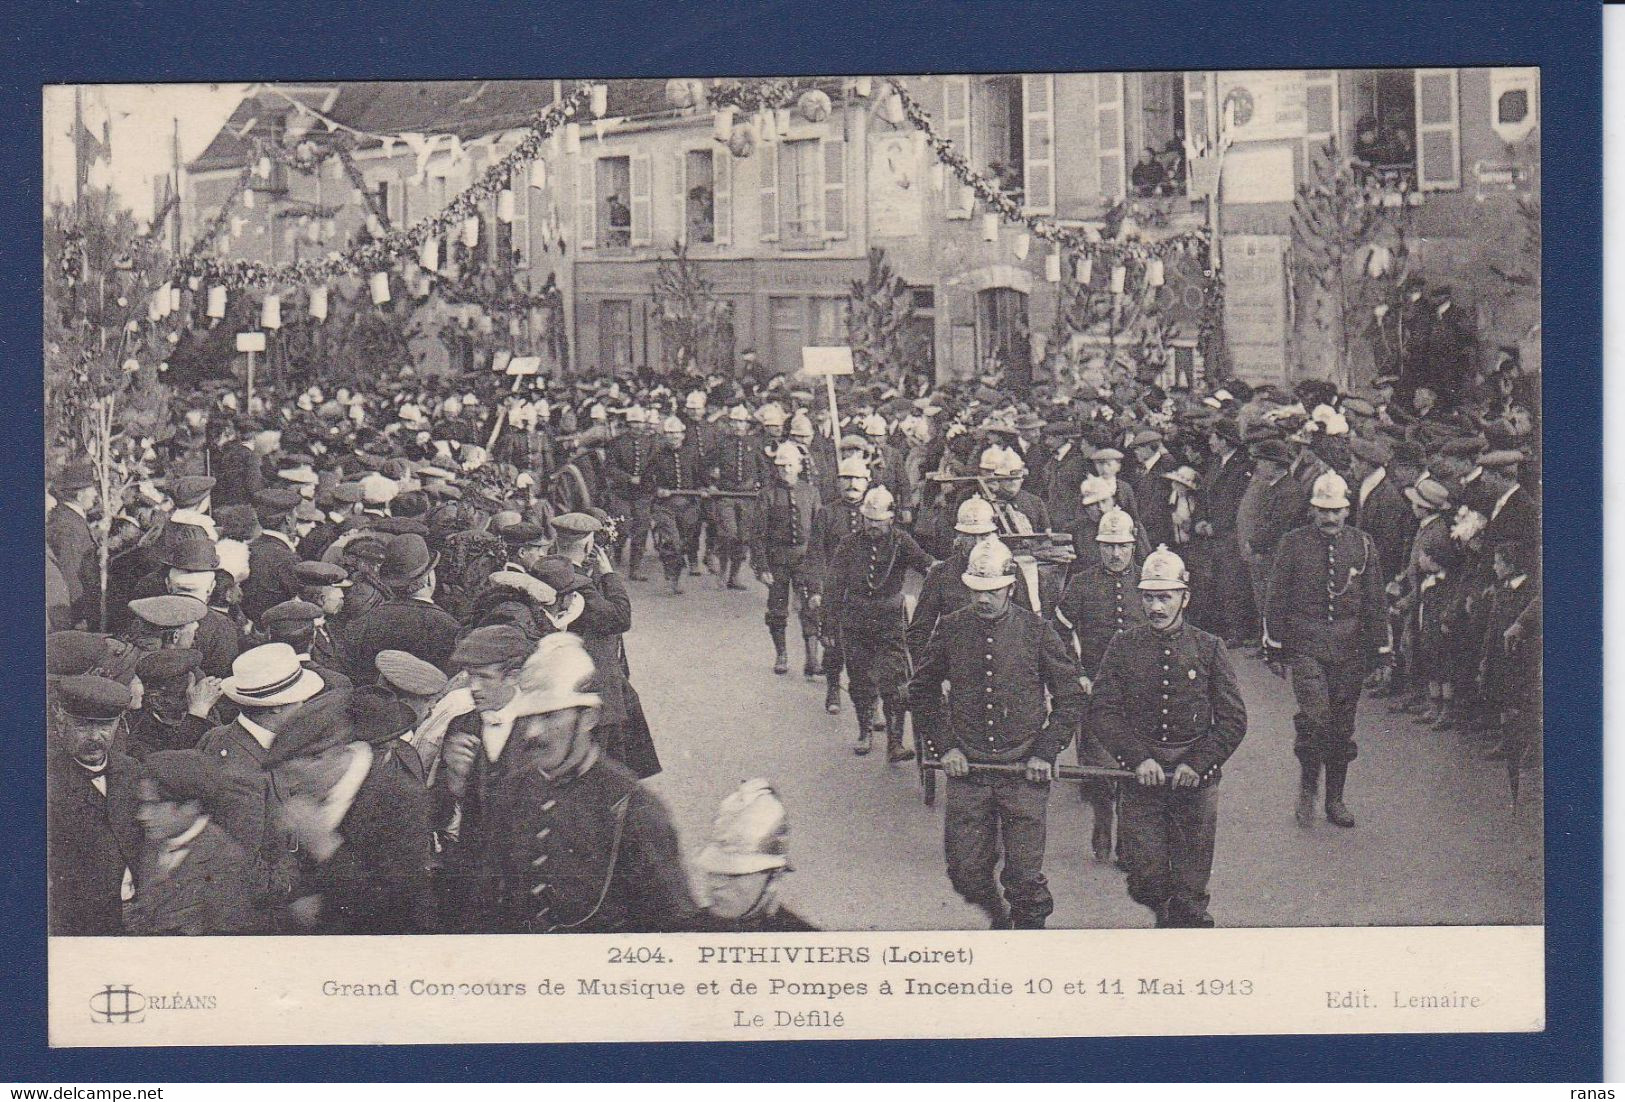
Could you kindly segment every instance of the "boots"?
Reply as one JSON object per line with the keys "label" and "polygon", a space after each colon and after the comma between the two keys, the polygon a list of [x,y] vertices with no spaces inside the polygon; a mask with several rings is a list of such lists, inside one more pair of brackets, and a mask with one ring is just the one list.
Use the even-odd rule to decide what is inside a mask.
{"label": "boots", "polygon": [[913,760],[916,756],[914,750],[903,747],[903,739],[905,714],[902,709],[888,705],[884,708],[887,737],[887,756],[888,764],[895,764]]}
{"label": "boots", "polygon": [[984,913],[989,919],[989,928],[993,930],[1008,930],[1013,928],[1009,914],[1001,900],[995,897],[984,900],[974,901],[974,905]]}
{"label": "boots", "polygon": [[683,594],[682,571],[682,566],[680,562],[675,570],[671,572],[668,578],[671,596],[679,596]]}
{"label": "boots", "polygon": [[1325,814],[1328,821],[1339,827],[1350,828],[1355,827],[1355,821],[1345,805],[1343,799],[1348,767],[1346,763],[1326,763],[1326,789]]}
{"label": "boots", "polygon": [[852,752],[862,757],[870,752],[872,735],[869,720],[869,711],[872,706],[872,702],[866,707],[855,702],[858,724],[858,736]]}
{"label": "boots", "polygon": [[776,656],[773,669],[775,674],[782,675],[787,672],[789,663],[787,651],[786,630],[783,625],[770,626],[769,631],[774,643]]}
{"label": "boots", "polygon": [[1093,817],[1091,847],[1095,859],[1101,863],[1111,862],[1113,843],[1112,801],[1109,791],[1101,791],[1090,784],[1079,785],[1085,792],[1085,797],[1091,805]]}
{"label": "boots", "polygon": [[645,549],[641,542],[629,543],[628,556],[628,579],[637,582],[645,581],[645,575],[639,570],[645,553]]}
{"label": "boots", "polygon": [[829,676],[827,680],[824,706],[827,714],[836,715],[840,710],[840,678],[838,672]]}
{"label": "boots", "polygon": [[871,708],[869,715],[869,720],[872,730],[876,732],[884,732],[887,728],[887,722],[881,707],[876,706]]}
{"label": "boots", "polygon": [[731,559],[728,564],[726,588],[732,590],[742,590],[747,587],[738,581],[738,575],[744,561],[738,559]]}
{"label": "boots", "polygon": [[1301,763],[1300,768],[1301,777],[1295,812],[1295,816],[1298,826],[1305,828],[1312,827],[1315,819],[1315,805],[1318,792],[1320,768],[1319,764]]}
{"label": "boots", "polygon": [[821,664],[818,637],[814,634],[804,634],[805,661],[803,670],[804,676],[809,681],[817,679],[821,673]]}

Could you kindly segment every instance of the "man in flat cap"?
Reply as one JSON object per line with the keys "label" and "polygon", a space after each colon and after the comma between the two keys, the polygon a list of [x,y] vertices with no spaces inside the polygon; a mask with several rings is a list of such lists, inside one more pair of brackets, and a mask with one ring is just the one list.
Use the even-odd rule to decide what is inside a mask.
{"label": "man in flat cap", "polygon": [[346,608],[346,594],[351,588],[348,571],[340,565],[313,560],[299,563],[294,570],[300,586],[299,600],[315,605],[321,610],[310,649],[311,660],[319,667],[338,670],[347,665],[347,657],[342,651],[334,630]]}
{"label": "man in flat cap", "polygon": [[270,932],[270,924],[254,898],[255,879],[252,856],[210,817],[232,780],[209,756],[195,749],[167,749],[150,754],[142,763],[138,791],[140,800],[136,815],[146,838],[136,876],[136,894],[127,914],[128,932],[136,936],[253,934]]}
{"label": "man in flat cap", "polygon": [[221,679],[207,675],[202,669],[202,655],[194,649],[163,649],[142,655],[135,668],[143,687],[141,704],[128,715],[128,752],[139,761],[155,751],[194,748],[213,725],[213,709],[221,694]]}
{"label": "man in flat cap", "polygon": [[205,475],[187,475],[175,479],[168,487],[170,498],[174,505],[175,510],[191,510],[205,514],[210,513],[212,508],[211,494],[217,482],[213,477]]}
{"label": "man in flat cap", "polygon": [[205,604],[194,597],[167,594],[159,596],[140,598],[127,603],[133,618],[125,639],[141,651],[154,651],[168,647],[191,648],[200,622],[208,611]]}
{"label": "man in flat cap", "polygon": [[59,678],[51,687],[47,767],[48,914],[52,936],[114,936],[123,932],[122,906],[134,893],[133,869],[139,866],[141,830],[135,818],[139,764],[112,745],[122,717],[133,701],[129,687],[104,676],[84,674]]}
{"label": "man in flat cap", "polygon": [[250,542],[250,575],[244,584],[243,611],[256,625],[261,615],[271,606],[296,596],[300,585],[293,571],[301,559],[296,547],[298,519],[293,514],[301,499],[293,489],[267,488],[254,495],[254,507],[261,533]]}

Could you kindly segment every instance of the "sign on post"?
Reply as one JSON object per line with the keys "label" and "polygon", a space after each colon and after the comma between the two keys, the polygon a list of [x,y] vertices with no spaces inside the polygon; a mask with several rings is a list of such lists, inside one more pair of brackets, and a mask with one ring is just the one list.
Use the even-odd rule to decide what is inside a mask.
{"label": "sign on post", "polygon": [[838,375],[854,375],[852,352],[850,346],[804,346],[802,350],[803,365],[802,374],[811,377],[824,377],[826,381],[828,401],[830,409],[830,431],[836,452],[837,462],[841,459],[840,442],[841,434],[834,379]]}
{"label": "sign on post", "polygon": [[505,369],[506,373],[511,376],[533,376],[539,373],[541,360],[540,356],[520,356],[510,358]]}
{"label": "sign on post", "polygon": [[263,353],[267,348],[266,335],[263,331],[239,332],[236,336],[236,349],[247,354],[246,393],[245,410],[252,409],[254,384],[254,356],[256,352]]}
{"label": "sign on post", "polygon": [[498,373],[502,373],[506,371],[513,357],[513,353],[508,350],[497,350],[493,356],[492,371]]}

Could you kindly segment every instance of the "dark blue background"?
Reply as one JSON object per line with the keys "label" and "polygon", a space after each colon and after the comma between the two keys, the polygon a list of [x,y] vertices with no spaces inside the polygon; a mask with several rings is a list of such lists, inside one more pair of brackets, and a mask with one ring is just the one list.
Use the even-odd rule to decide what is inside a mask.
{"label": "dark blue background", "polygon": [[[1593,3],[1491,2],[1232,3],[1099,0],[1090,3],[806,2],[683,4],[494,4],[446,1],[404,12],[382,3],[214,3],[20,4],[10,8],[4,35],[4,226],[0,327],[6,419],[0,437],[1,558],[9,584],[7,661],[0,664],[0,777],[0,1079],[19,1081],[359,1080],[840,1079],[1600,1080],[1601,1069],[1601,68],[1600,7]],[[47,82],[714,75],[1448,65],[1532,64],[1542,66],[1546,324],[1546,470],[1562,473],[1546,485],[1547,769],[1548,1012],[1544,1034],[933,1042],[131,1050],[45,1049],[42,730],[43,602],[40,359],[40,86]],[[990,1006],[986,1031],[999,1032],[998,1008]]]}

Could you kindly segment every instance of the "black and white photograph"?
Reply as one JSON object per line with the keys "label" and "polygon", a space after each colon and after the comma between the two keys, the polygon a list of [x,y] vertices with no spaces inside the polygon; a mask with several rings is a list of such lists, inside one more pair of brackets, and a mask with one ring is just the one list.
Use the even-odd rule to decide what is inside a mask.
{"label": "black and white photograph", "polygon": [[48,927],[52,939],[240,935],[702,934],[715,946],[740,933],[1543,926],[1540,70],[1532,68],[1375,69],[60,85],[44,89],[44,314]]}

